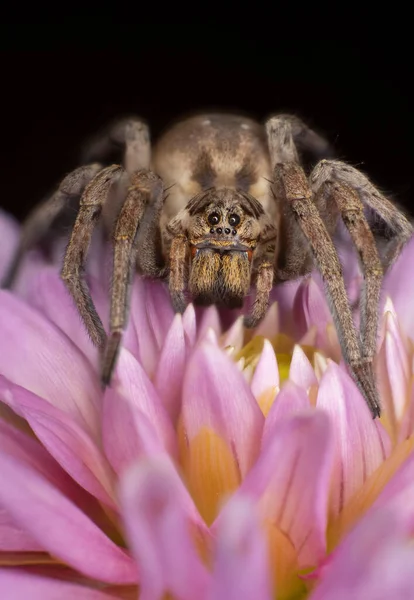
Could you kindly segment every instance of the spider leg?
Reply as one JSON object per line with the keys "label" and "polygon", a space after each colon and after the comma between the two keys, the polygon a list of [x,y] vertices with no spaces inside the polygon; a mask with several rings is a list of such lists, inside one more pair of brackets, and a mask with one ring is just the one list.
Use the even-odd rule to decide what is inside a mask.
{"label": "spider leg", "polygon": [[187,285],[187,267],[186,263],[188,248],[188,238],[183,234],[176,234],[172,239],[170,251],[170,266],[169,287],[172,304],[175,311],[178,312],[183,313],[187,305],[187,302],[185,296],[185,292]]}
{"label": "spider leg", "polygon": [[[340,263],[337,252],[326,226],[315,204],[315,199],[302,167],[296,162],[294,154],[289,151],[293,143],[289,138],[289,124],[284,124],[285,129],[284,134],[280,139],[280,126],[277,131],[282,149],[285,145],[288,151],[282,157],[286,157],[287,162],[274,163],[274,189],[276,196],[290,207],[301,230],[307,240],[317,266],[322,276],[336,326],[344,357],[370,408],[374,417],[379,416],[380,412],[380,406],[371,363],[362,355],[359,338],[353,321]],[[268,135],[272,135],[273,122],[267,124]],[[272,153],[272,143],[268,144]]]}
{"label": "spider leg", "polygon": [[99,349],[103,351],[106,340],[106,335],[100,318],[95,308],[87,285],[84,279],[84,268],[86,257],[90,244],[93,231],[98,220],[112,184],[119,178],[123,167],[113,165],[100,171],[85,188],[81,198],[79,210],[67,249],[65,254],[63,268],[61,272],[61,276],[75,302],[89,334],[93,342]]}
{"label": "spider leg", "polygon": [[130,174],[144,168],[149,169],[151,152],[150,141],[149,128],[142,120],[137,117],[131,117],[115,121],[96,136],[91,139],[85,146],[82,155],[82,162],[87,163],[97,161],[104,162],[118,149],[123,151],[123,163],[126,171]]}
{"label": "spider leg", "polygon": [[126,324],[128,319],[131,288],[133,276],[136,266],[145,275],[152,277],[161,277],[165,275],[165,270],[161,265],[161,253],[159,233],[159,216],[162,209],[164,197],[162,180],[151,171],[141,170],[131,176],[126,198],[122,206],[117,220],[113,237],[114,250],[112,287],[111,292],[110,333],[105,348],[102,363],[101,379],[104,386],[109,384],[112,376]]}
{"label": "spider leg", "polygon": [[325,182],[320,189],[322,193],[324,189],[337,206],[343,221],[358,252],[359,260],[365,283],[362,290],[360,303],[361,311],[360,329],[362,346],[362,355],[371,364],[376,353],[378,322],[379,318],[378,311],[383,274],[383,269],[372,232],[365,217],[363,204],[355,190],[344,184]]}
{"label": "spider leg", "polygon": [[263,319],[267,311],[269,304],[269,296],[273,286],[274,272],[274,267],[273,263],[265,259],[258,264],[256,283],[256,295],[250,314],[244,318],[244,325],[248,328],[253,328]]}
{"label": "spider leg", "polygon": [[78,168],[69,174],[63,179],[58,188],[52,195],[48,197],[31,212],[23,224],[19,244],[11,264],[3,280],[1,287],[8,288],[12,287],[26,253],[44,239],[57,219],[63,214],[74,208],[74,202],[78,203],[79,198],[88,182],[102,169],[102,165],[96,163]]}
{"label": "spider leg", "polygon": [[392,235],[391,239],[387,245],[386,254],[382,261],[384,271],[388,270],[398,257],[404,245],[411,237],[414,231],[412,225],[400,210],[383,195],[375,187],[364,174],[355,168],[340,161],[328,160],[322,160],[315,168],[311,175],[311,184],[313,189],[320,187],[325,182],[331,181],[350,187],[356,191],[361,201],[383,220],[388,227]]}

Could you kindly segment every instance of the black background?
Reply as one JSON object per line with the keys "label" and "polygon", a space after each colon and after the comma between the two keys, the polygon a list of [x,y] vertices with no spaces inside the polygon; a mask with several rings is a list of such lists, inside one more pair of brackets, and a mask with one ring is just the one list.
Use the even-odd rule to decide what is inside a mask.
{"label": "black background", "polygon": [[110,30],[79,27],[66,34],[56,26],[31,25],[2,31],[0,62],[1,71],[2,149],[1,173],[2,185],[0,205],[21,218],[69,171],[78,164],[82,142],[108,121],[119,115],[138,114],[150,122],[154,138],[174,119],[188,111],[217,108],[234,109],[249,113],[261,120],[275,111],[290,111],[299,115],[328,137],[340,157],[365,170],[380,187],[400,202],[414,215],[412,149],[413,130],[411,80],[411,52],[408,41],[392,45],[354,42],[358,35],[350,35],[346,41],[316,37],[278,40],[276,33],[266,33],[256,24],[248,26],[229,25],[220,27],[206,24],[202,29],[189,25],[141,25],[137,26],[116,25]]}

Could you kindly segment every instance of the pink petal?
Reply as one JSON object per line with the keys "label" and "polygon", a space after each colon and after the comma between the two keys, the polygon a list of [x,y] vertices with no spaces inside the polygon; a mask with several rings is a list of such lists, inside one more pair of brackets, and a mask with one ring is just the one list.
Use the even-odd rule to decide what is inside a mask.
{"label": "pink petal", "polygon": [[269,340],[265,339],[262,351],[257,365],[251,381],[251,389],[256,399],[258,399],[263,393],[272,388],[278,388],[280,383],[279,378],[279,371],[276,356],[272,346]]}
{"label": "pink petal", "polygon": [[146,414],[139,410],[130,400],[115,392],[108,390],[104,397],[103,424],[103,442],[105,453],[111,465],[119,477],[129,465],[137,459],[143,457],[151,457],[166,453],[166,449],[155,428]]}
{"label": "pink petal", "polygon": [[398,438],[399,441],[409,439],[414,432],[414,381],[411,381],[411,388],[408,397],[408,405],[401,421]]}
{"label": "pink petal", "polygon": [[246,382],[235,364],[222,350],[208,342],[202,342],[195,350],[189,361],[184,379],[183,392],[183,406],[182,410],[183,422],[187,435],[191,440],[204,426],[216,432],[227,442],[237,458],[242,477],[246,474],[256,458],[259,447],[264,421],[263,415]]}
{"label": "pink petal", "polygon": [[313,368],[305,353],[299,345],[295,345],[292,357],[289,374],[290,380],[307,390],[313,385],[317,385],[318,382]]}
{"label": "pink petal", "polygon": [[37,542],[28,534],[19,527],[5,510],[0,507],[0,551],[13,552],[34,552],[43,550],[42,546]]}
{"label": "pink petal", "polygon": [[168,293],[164,286],[161,282],[152,282],[136,276],[134,281],[131,299],[131,318],[135,328],[137,347],[136,354],[140,362],[151,378],[155,372],[160,353],[165,337],[170,326],[174,315]]}
{"label": "pink petal", "polygon": [[146,290],[146,309],[149,323],[153,331],[158,348],[162,348],[167,334],[175,317],[167,284],[160,281],[149,280],[145,280]]}
{"label": "pink petal", "polygon": [[406,245],[397,261],[385,277],[383,287],[383,298],[389,295],[391,297],[403,329],[409,337],[414,338],[414,312],[412,309],[412,299],[414,296],[414,281],[412,277],[408,277],[407,274],[411,273],[414,255],[414,237]]}
{"label": "pink petal", "polygon": [[0,571],[0,597],[9,600],[72,600],[76,598],[76,600],[110,600],[110,598],[122,598],[122,596],[114,595],[109,596],[105,593],[97,590],[71,583],[50,578],[43,577],[25,572],[20,569],[2,568]]}
{"label": "pink petal", "polygon": [[[98,350],[93,344],[80,317],[75,304],[59,275],[58,269],[49,265],[41,270],[30,286],[25,300],[41,312],[67,335],[97,369],[99,364]],[[107,308],[97,284],[90,286],[97,310],[104,324],[108,322]],[[101,307],[105,305],[105,312]]]}
{"label": "pink petal", "polygon": [[85,358],[72,342],[38,312],[8,292],[0,291],[0,328],[3,340],[8,340],[0,346],[0,373],[15,383],[22,386],[44,398],[57,407],[71,415],[86,429],[97,434],[99,425],[99,407],[101,394],[96,376]]}
{"label": "pink petal", "polygon": [[414,453],[410,455],[383,489],[374,504],[374,508],[383,507],[391,509],[399,515],[400,519],[404,522],[406,529],[412,531],[414,524]]}
{"label": "pink petal", "polygon": [[182,383],[186,358],[186,351],[185,334],[181,315],[177,314],[174,319],[168,332],[162,349],[157,368],[155,378],[155,386],[164,405],[172,421],[176,423],[181,407],[181,397]]}
{"label": "pink petal", "polygon": [[244,332],[243,317],[239,317],[239,318],[235,320],[231,327],[226,331],[222,337],[221,344],[223,348],[232,347],[237,352],[241,350],[243,346],[244,342]]}
{"label": "pink petal", "polygon": [[10,514],[18,526],[25,530],[50,553],[87,576],[110,583],[135,583],[137,579],[136,567],[131,559],[119,548],[91,521],[83,513],[44,478],[26,465],[12,457],[0,453],[0,473],[2,481],[7,481],[7,485],[0,486],[0,503]]}
{"label": "pink petal", "polygon": [[295,321],[292,309],[293,303],[298,289],[302,281],[300,278],[294,281],[288,281],[282,284],[276,285],[271,292],[271,301],[272,303],[276,301],[278,306],[280,329],[282,333],[294,336],[295,334]]}
{"label": "pink petal", "polygon": [[262,448],[273,434],[275,425],[280,421],[301,412],[309,410],[310,406],[309,399],[304,389],[289,381],[287,381],[277,396],[271,407],[265,422],[262,441]]}
{"label": "pink petal", "polygon": [[273,596],[271,590],[271,579],[269,573],[269,559],[267,545],[255,512],[255,507],[249,499],[239,496],[230,501],[225,508],[219,522],[217,534],[217,547],[213,570],[213,579],[210,600],[250,600],[254,598],[258,600],[270,600]]}
{"label": "pink petal", "polygon": [[414,550],[410,532],[406,530],[396,512],[385,507],[380,510],[370,512],[345,539],[335,552],[332,559],[323,571],[323,577],[313,594],[310,595],[311,600],[348,600],[352,598],[372,600],[407,599],[413,597],[414,579]]}
{"label": "pink petal", "polygon": [[[26,419],[38,438],[60,465],[86,490],[101,501],[109,505],[113,505],[112,473],[104,457],[87,432],[85,432],[71,416],[56,408],[41,398],[19,386],[13,385],[0,375],[0,392],[11,407],[17,407],[18,411]],[[52,460],[44,458],[45,464],[49,464]]]}
{"label": "pink petal", "polygon": [[296,328],[296,337],[300,338],[307,332],[310,327],[316,326],[318,331],[317,340],[317,346],[323,349],[327,346],[326,335],[326,328],[328,324],[332,322],[332,317],[326,302],[324,294],[315,282],[313,278],[307,277],[302,282],[297,292],[293,305],[293,313],[295,318]]}
{"label": "pink petal", "polygon": [[383,343],[378,354],[377,371],[380,392],[384,407],[394,426],[401,421],[403,415],[407,404],[411,372],[411,366],[409,363],[409,356],[402,337],[397,319],[391,312],[387,312],[385,316],[385,326]]}
{"label": "pink petal", "polygon": [[309,566],[322,559],[326,552],[326,542],[327,508],[332,460],[333,442],[328,417],[322,412],[312,410],[302,414],[276,422],[256,463],[236,494],[248,495],[258,502],[261,517],[272,522],[289,536],[297,551],[300,566]]}
{"label": "pink petal", "polygon": [[194,307],[192,303],[190,303],[185,310],[182,317],[182,321],[186,340],[187,350],[193,347],[196,341],[196,316]]}
{"label": "pink petal", "polygon": [[168,591],[173,596],[182,600],[204,599],[209,577],[195,550],[194,542],[190,536],[191,517],[188,513],[182,499],[182,483],[171,471],[171,465],[162,461],[147,461],[131,467],[122,481],[120,494],[129,542],[137,561],[140,572],[140,600],[158,600]]}
{"label": "pink petal", "polygon": [[263,336],[267,338],[274,336],[279,332],[280,328],[280,324],[279,307],[277,302],[273,302],[269,308],[262,322],[256,327],[255,331],[255,335],[259,336]]}
{"label": "pink petal", "polygon": [[198,332],[197,339],[202,340],[205,336],[210,328],[211,328],[218,337],[221,333],[221,328],[220,317],[216,306],[213,305],[206,308],[199,308],[198,312],[200,317],[200,324],[198,328]]}
{"label": "pink petal", "polygon": [[359,489],[369,476],[385,459],[389,454],[391,443],[381,423],[377,420],[373,420],[370,410],[352,379],[335,363],[328,361],[328,366],[321,379],[317,401],[317,407],[322,408],[329,414],[335,435],[335,467],[333,473],[333,484],[331,496],[331,508],[334,514],[338,514],[355,491]]}
{"label": "pink petal", "polygon": [[165,448],[171,455],[175,456],[177,452],[176,439],[175,431],[165,408],[158,394],[148,376],[138,361],[126,349],[122,349],[119,356],[116,374],[111,388],[107,390],[106,394],[118,394],[127,399],[130,403],[132,408],[135,408],[144,413],[154,427]]}

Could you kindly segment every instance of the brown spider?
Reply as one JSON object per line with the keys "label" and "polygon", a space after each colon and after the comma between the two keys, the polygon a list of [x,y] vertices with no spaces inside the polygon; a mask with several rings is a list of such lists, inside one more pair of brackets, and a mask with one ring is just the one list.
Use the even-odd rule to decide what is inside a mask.
{"label": "brown spider", "polygon": [[[253,282],[256,289],[255,299],[245,324],[253,327],[265,316],[273,284],[308,274],[315,264],[322,275],[344,357],[374,416],[381,414],[373,370],[373,360],[376,349],[379,297],[383,273],[394,261],[414,230],[404,215],[372,185],[360,171],[340,161],[325,159],[330,156],[328,143],[293,115],[275,115],[263,126],[245,117],[225,114],[192,116],[172,126],[151,150],[148,127],[140,119],[128,119],[114,124],[105,135],[96,138],[87,152],[88,160],[103,160],[116,145],[124,147],[124,166],[114,165],[107,167],[95,163],[76,169],[63,180],[55,194],[32,213],[24,226],[20,247],[6,282],[11,284],[24,252],[44,235],[58,216],[75,200],[80,206],[65,256],[61,275],[74,300],[93,342],[102,352],[102,383],[109,385],[127,320],[131,281],[134,269],[146,277],[168,278],[172,302],[176,311],[183,312],[187,303],[186,291],[195,303],[240,307]],[[109,337],[105,332],[83,276],[84,266],[93,230],[102,214],[106,231],[113,232],[114,257]],[[332,238],[340,217],[343,221],[358,252],[365,283],[361,299],[361,329],[356,332],[337,253]],[[387,228],[388,236],[384,257],[380,259],[376,241],[364,214],[364,205],[376,214]],[[307,178],[299,157],[299,151],[320,160]]]}

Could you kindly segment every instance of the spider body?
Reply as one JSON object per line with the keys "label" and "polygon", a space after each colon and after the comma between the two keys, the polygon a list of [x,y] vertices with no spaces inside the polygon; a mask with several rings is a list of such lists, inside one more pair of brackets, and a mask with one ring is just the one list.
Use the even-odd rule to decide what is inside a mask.
{"label": "spider body", "polygon": [[[129,119],[117,122],[90,144],[84,157],[86,165],[70,173],[52,196],[34,210],[24,225],[20,246],[6,282],[10,286],[25,250],[41,239],[61,213],[76,200],[80,206],[65,256],[62,277],[75,302],[92,340],[102,351],[102,382],[109,385],[127,321],[132,274],[136,269],[142,276],[167,279],[175,311],[183,312],[188,302],[240,307],[253,286],[256,296],[244,324],[253,327],[266,315],[271,288],[278,282],[296,278],[318,268],[322,276],[344,357],[374,416],[379,416],[380,408],[372,366],[376,349],[379,299],[382,277],[412,234],[412,226],[400,211],[376,189],[364,174],[343,162],[329,159],[331,152],[327,142],[293,115],[275,115],[263,125],[239,115],[211,114],[190,117],[172,126],[151,150],[148,127],[140,119]],[[111,234],[114,250],[109,337],[95,309],[83,273],[93,229],[102,215],[106,231]],[[340,218],[357,250],[365,282],[361,297],[361,331],[355,329],[333,237]],[[387,231],[385,250],[382,257],[365,215],[365,207],[375,214]],[[104,166],[105,158],[115,146],[124,148],[123,165]],[[305,154],[316,165],[310,174],[305,173],[302,159]]]}

